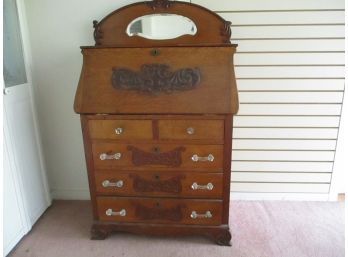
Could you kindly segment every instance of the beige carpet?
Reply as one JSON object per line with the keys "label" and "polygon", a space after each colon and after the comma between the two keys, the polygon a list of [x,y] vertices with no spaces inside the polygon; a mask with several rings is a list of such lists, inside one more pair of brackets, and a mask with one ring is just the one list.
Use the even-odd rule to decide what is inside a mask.
{"label": "beige carpet", "polygon": [[103,241],[89,241],[89,231],[91,223],[91,210],[89,202],[83,201],[56,201],[46,212],[28,235],[22,240],[14,251],[8,256],[43,257],[88,257],[93,256],[104,257],[117,257],[121,256],[134,257],[180,257],[184,256],[195,257],[212,257],[216,256],[231,257],[344,257],[344,204],[335,202],[290,202],[268,201],[264,202],[250,201],[235,201],[231,203],[231,211],[230,226],[232,230],[232,247],[216,246],[207,239],[198,237],[176,238],[155,238],[125,234],[116,234]]}

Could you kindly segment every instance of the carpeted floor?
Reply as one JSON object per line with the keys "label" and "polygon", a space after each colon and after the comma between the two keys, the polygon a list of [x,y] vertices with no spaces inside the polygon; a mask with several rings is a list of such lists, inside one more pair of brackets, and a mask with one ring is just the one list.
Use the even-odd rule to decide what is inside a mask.
{"label": "carpeted floor", "polygon": [[117,257],[121,256],[134,257],[213,257],[217,256],[226,257],[344,257],[344,203],[332,202],[292,202],[270,201],[263,202],[253,201],[237,201],[231,202],[231,210],[230,225],[232,232],[232,247],[216,246],[207,239],[198,237],[176,238],[157,238],[124,234],[116,234],[103,241],[90,241],[89,236],[91,221],[91,208],[88,201],[55,201],[30,232],[9,256],[18,257],[88,257],[96,256],[101,257]]}

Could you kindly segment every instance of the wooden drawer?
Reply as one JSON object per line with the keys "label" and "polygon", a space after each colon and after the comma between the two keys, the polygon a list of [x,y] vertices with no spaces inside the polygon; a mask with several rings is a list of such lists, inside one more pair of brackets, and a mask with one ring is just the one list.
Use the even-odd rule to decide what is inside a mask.
{"label": "wooden drawer", "polygon": [[159,139],[198,139],[203,140],[207,139],[212,140],[219,140],[223,143],[224,131],[224,120],[159,120]]}
{"label": "wooden drawer", "polygon": [[132,169],[168,169],[177,170],[178,168],[183,169],[191,169],[209,171],[222,171],[223,163],[223,145],[186,145],[164,144],[141,144],[133,145],[112,143],[94,142],[92,146],[94,165],[96,169],[118,168],[122,168],[132,167]]}
{"label": "wooden drawer", "polygon": [[126,222],[155,223],[163,223],[207,225],[220,225],[222,220],[222,201],[218,200],[194,200],[182,199],[144,198],[103,197],[97,197],[97,207],[99,220],[103,221]]}
{"label": "wooden drawer", "polygon": [[109,172],[95,171],[96,187],[97,194],[104,195],[131,196],[155,196],[178,197],[205,198],[213,198],[217,199],[222,197],[222,173],[201,173],[193,172],[189,173],[177,172],[161,172],[143,171],[137,172],[133,171],[127,172]]}
{"label": "wooden drawer", "polygon": [[89,128],[90,138],[95,139],[112,139],[116,140],[118,139],[122,140],[133,139],[140,139],[138,140],[147,139],[152,139],[153,135],[152,130],[152,120],[90,120],[88,123]]}

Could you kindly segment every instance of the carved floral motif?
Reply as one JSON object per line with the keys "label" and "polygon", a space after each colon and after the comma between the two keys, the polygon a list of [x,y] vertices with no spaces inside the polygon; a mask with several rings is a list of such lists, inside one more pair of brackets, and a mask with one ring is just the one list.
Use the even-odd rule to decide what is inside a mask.
{"label": "carved floral motif", "polygon": [[199,68],[186,68],[171,72],[169,66],[165,64],[146,64],[141,66],[141,70],[137,72],[124,68],[113,68],[112,79],[112,84],[115,89],[126,90],[133,90],[148,94],[171,93],[175,91],[184,91],[194,89],[199,84],[201,76]]}
{"label": "carved floral motif", "polygon": [[181,165],[182,161],[181,154],[185,149],[184,147],[178,147],[171,151],[163,153],[156,152],[152,153],[146,152],[137,148],[133,146],[128,146],[127,149],[132,152],[132,162],[135,166],[150,165],[165,165],[171,167],[177,167]]}
{"label": "carved floral motif", "polygon": [[175,193],[179,193],[182,191],[181,180],[184,176],[178,176],[171,178],[167,180],[148,180],[144,179],[137,175],[131,175],[133,179],[133,187],[136,192],[160,192]]}
{"label": "carved floral motif", "polygon": [[168,208],[163,208],[158,205],[160,204],[158,204],[153,207],[149,207],[138,204],[135,209],[135,216],[139,218],[139,219],[148,220],[154,220],[156,219],[174,221],[179,221],[183,219],[182,209],[181,205],[176,206],[178,207]]}

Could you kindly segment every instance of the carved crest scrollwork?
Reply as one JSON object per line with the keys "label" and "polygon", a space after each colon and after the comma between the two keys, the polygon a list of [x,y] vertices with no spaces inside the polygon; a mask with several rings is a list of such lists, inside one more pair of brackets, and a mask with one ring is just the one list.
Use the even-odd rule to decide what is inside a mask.
{"label": "carved crest scrollwork", "polygon": [[201,78],[201,74],[199,68],[186,68],[180,69],[172,73],[169,66],[165,64],[146,64],[142,66],[139,72],[124,68],[113,68],[112,77],[112,84],[115,89],[124,90],[134,90],[143,93],[157,95],[161,93],[164,93],[168,94],[177,91],[184,91],[193,89],[198,86]]}
{"label": "carved crest scrollwork", "polygon": [[102,33],[99,26],[99,22],[96,20],[94,20],[93,22],[94,34],[93,32],[94,39],[96,43],[96,45],[100,45],[100,40],[102,37]]}
{"label": "carved crest scrollwork", "polygon": [[221,36],[225,37],[224,38],[224,43],[230,43],[232,31],[231,33],[231,27],[232,23],[229,21],[225,21],[223,25],[222,24],[221,32]]}
{"label": "carved crest scrollwork", "polygon": [[170,7],[172,3],[168,0],[154,0],[152,1],[147,3],[148,6],[154,10],[156,10],[156,8],[164,8],[166,9]]}

